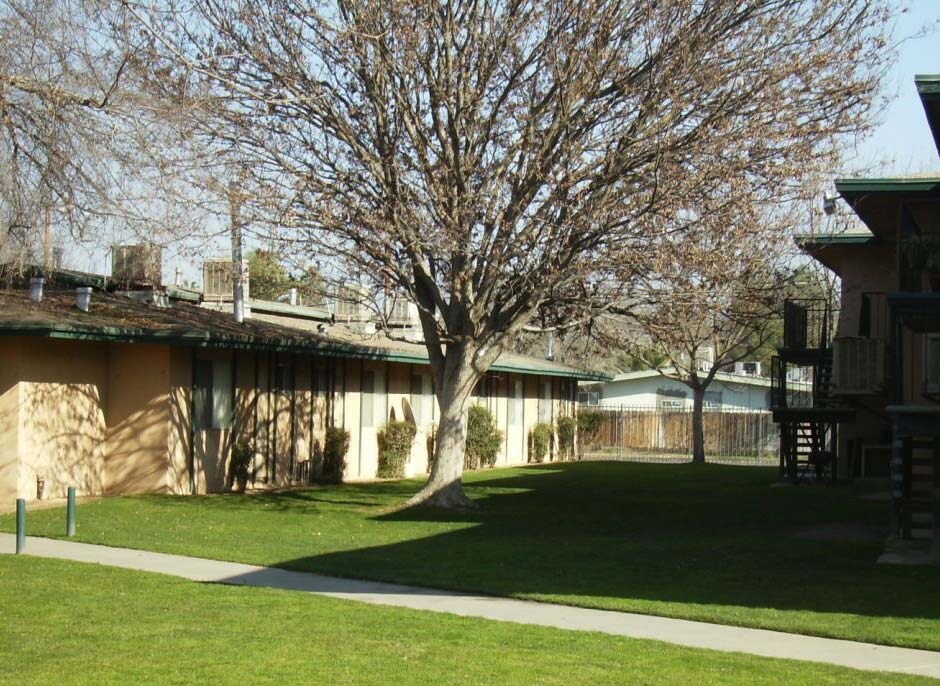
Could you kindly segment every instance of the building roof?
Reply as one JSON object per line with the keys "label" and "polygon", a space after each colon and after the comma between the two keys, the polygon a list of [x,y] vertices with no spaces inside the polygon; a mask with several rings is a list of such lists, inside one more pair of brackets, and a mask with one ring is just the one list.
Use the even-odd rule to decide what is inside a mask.
{"label": "building roof", "polygon": [[848,232],[832,235],[813,235],[797,236],[796,241],[799,248],[841,276],[842,261],[848,255],[855,254],[856,250],[890,245],[882,239],[866,231],[864,232]]}
{"label": "building roof", "polygon": [[[46,291],[41,303],[32,303],[23,290],[0,291],[0,335],[38,336],[47,338],[138,343],[158,343],[184,346],[291,352],[428,365],[428,357],[423,345],[396,341],[378,336],[366,337],[341,327],[332,327],[325,334],[255,319],[237,323],[230,314],[212,311],[184,302],[172,302],[167,308],[100,291],[93,293],[88,313],[76,309],[74,291]],[[494,371],[523,373],[591,380],[607,380],[608,376],[536,358],[504,353],[490,369]]]}
{"label": "building roof", "polygon": [[332,316],[328,309],[324,307],[300,305],[292,305],[288,303],[273,301],[250,299],[246,302],[251,311],[274,314],[294,318],[299,318],[325,322],[331,321]]}
{"label": "building roof", "polygon": [[[661,372],[655,369],[647,369],[621,373],[614,376],[611,381],[613,383],[624,381],[630,381],[655,377],[661,377],[678,380],[675,369],[671,368],[666,368]],[[725,383],[736,383],[744,385],[748,385],[766,387],[770,387],[772,381],[766,377],[718,372],[713,379]]]}
{"label": "building roof", "polygon": [[915,75],[915,82],[937,149],[940,154],[940,75]]}
{"label": "building roof", "polygon": [[[713,380],[726,384],[735,384],[766,388],[770,388],[773,381],[768,377],[729,373],[719,371],[715,375]],[[655,369],[646,369],[621,373],[614,376],[609,383],[639,380],[658,377],[679,381],[674,368],[665,368],[661,372]],[[810,390],[811,385],[805,382],[788,381],[788,385],[798,390]]]}
{"label": "building roof", "polygon": [[935,203],[940,197],[940,176],[915,175],[911,176],[884,178],[853,178],[836,179],[835,185],[838,192],[874,235],[889,238],[894,237],[897,231],[902,205],[910,206],[922,201]]}

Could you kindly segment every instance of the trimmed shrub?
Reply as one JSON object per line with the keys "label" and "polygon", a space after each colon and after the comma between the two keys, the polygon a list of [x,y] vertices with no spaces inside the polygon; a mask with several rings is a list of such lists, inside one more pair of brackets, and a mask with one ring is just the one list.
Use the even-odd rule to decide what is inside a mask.
{"label": "trimmed shrub", "polygon": [[389,421],[377,431],[378,452],[378,463],[377,476],[381,478],[404,478],[404,467],[408,460],[417,430],[414,424],[404,421]]}
{"label": "trimmed shrub", "polygon": [[530,446],[530,461],[542,463],[549,452],[553,438],[553,428],[551,424],[546,422],[540,422],[534,426],[530,432],[529,438]]}
{"label": "trimmed shrub", "polygon": [[469,408],[464,468],[470,470],[485,467],[491,467],[495,464],[500,444],[502,440],[502,434],[496,427],[495,419],[487,408],[477,405],[473,405]]}
{"label": "trimmed shrub", "polygon": [[323,460],[321,478],[325,483],[336,484],[342,483],[344,473],[346,465],[345,459],[348,451],[350,438],[348,432],[338,427],[327,427],[326,432],[323,451]]}
{"label": "trimmed shrub", "polygon": [[238,493],[245,493],[249,477],[249,471],[254,452],[248,442],[244,441],[238,441],[233,448],[230,463],[230,474],[229,478],[230,486]]}
{"label": "trimmed shrub", "polygon": [[558,438],[559,448],[561,458],[568,461],[574,457],[577,422],[574,417],[560,417],[556,422],[556,430]]}
{"label": "trimmed shrub", "polygon": [[602,423],[603,417],[602,413],[594,410],[584,409],[580,409],[577,413],[577,429],[582,449],[593,444],[596,439]]}

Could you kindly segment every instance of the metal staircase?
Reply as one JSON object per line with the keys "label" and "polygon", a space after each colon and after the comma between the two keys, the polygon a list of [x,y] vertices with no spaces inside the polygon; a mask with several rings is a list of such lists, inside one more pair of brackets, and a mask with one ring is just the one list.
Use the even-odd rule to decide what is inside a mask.
{"label": "metal staircase", "polygon": [[[816,300],[791,301],[784,304],[784,345],[778,349],[778,354],[772,361],[771,399],[775,420],[780,426],[780,477],[794,483],[810,481],[835,480],[837,473],[836,451],[838,442],[838,424],[854,416],[854,412],[840,405],[833,392],[832,310],[827,302]],[[806,383],[796,384],[789,378],[794,368],[812,369],[811,392],[802,391]]]}

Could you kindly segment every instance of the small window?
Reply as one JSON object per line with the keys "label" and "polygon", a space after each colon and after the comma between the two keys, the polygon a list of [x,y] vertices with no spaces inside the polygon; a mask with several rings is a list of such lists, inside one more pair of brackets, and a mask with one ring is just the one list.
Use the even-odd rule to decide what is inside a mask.
{"label": "small window", "polygon": [[232,370],[231,362],[227,360],[196,360],[194,371],[193,406],[193,416],[194,428],[198,430],[231,428],[233,421],[232,413],[233,405]]}
{"label": "small window", "polygon": [[422,425],[429,422],[425,406],[424,391],[424,376],[417,374],[412,374],[410,384],[410,402],[416,425]]}
{"label": "small window", "polygon": [[541,385],[541,389],[538,412],[539,416],[539,422],[546,423],[551,423],[552,419],[552,380],[544,380]]}
{"label": "small window", "polygon": [[940,394],[940,335],[927,335],[925,339],[925,392],[929,394]]}
{"label": "small window", "polygon": [[363,372],[362,380],[361,409],[362,427],[372,427],[374,423],[375,387],[375,371],[367,370]]}
{"label": "small window", "polygon": [[722,391],[704,391],[704,407],[707,409],[720,409],[722,405]]}
{"label": "small window", "polygon": [[599,406],[599,391],[580,391],[578,394],[578,403],[583,405],[592,406]]}
{"label": "small window", "polygon": [[434,422],[436,419],[435,401],[432,377],[430,375],[422,376],[423,386],[423,391],[425,406],[425,416],[428,417],[430,422]]}
{"label": "small window", "polygon": [[516,379],[509,387],[511,395],[508,408],[508,420],[511,425],[519,425],[522,423],[523,411],[523,381]]}
{"label": "small window", "polygon": [[673,399],[669,399],[664,399],[660,400],[660,408],[666,410],[672,410],[683,409],[685,405],[685,400]]}

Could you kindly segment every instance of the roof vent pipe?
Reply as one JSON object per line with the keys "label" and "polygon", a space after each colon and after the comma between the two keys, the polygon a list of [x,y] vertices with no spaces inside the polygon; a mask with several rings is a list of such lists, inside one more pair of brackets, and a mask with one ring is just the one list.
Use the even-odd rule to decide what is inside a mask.
{"label": "roof vent pipe", "polygon": [[550,361],[554,361],[555,357],[554,349],[554,345],[553,332],[550,331],[548,337],[548,344],[547,349],[546,360]]}
{"label": "roof vent pipe", "polygon": [[88,312],[90,304],[92,289],[91,287],[76,287],[76,307],[83,312]]}
{"label": "roof vent pipe", "polygon": [[29,298],[32,302],[37,303],[41,302],[43,297],[44,283],[44,278],[38,277],[30,278],[29,283]]}
{"label": "roof vent pipe", "polygon": [[289,304],[293,306],[297,306],[297,288],[289,288]]}

